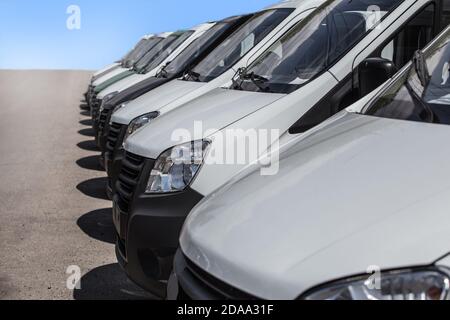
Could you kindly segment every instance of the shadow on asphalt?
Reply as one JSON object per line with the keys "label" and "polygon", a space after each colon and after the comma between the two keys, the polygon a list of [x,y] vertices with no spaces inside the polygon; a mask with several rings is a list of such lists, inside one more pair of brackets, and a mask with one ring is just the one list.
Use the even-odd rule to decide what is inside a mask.
{"label": "shadow on asphalt", "polygon": [[109,199],[106,192],[107,178],[106,177],[104,178],[98,178],[87,180],[78,184],[76,188],[81,192],[87,196],[94,198],[105,200],[109,200]]}
{"label": "shadow on asphalt", "polygon": [[88,111],[82,111],[81,110],[80,115],[85,116],[90,116],[90,112]]}
{"label": "shadow on asphalt", "polygon": [[78,131],[79,134],[85,136],[90,137],[94,137],[95,135],[95,133],[93,129],[91,128],[86,128],[88,129],[83,129]]}
{"label": "shadow on asphalt", "polygon": [[80,124],[86,126],[92,126],[93,122],[92,119],[87,119],[79,121]]}
{"label": "shadow on asphalt", "polygon": [[78,166],[84,169],[96,171],[104,171],[104,170],[100,164],[100,156],[87,156],[89,157],[85,157],[78,160],[76,162]]}
{"label": "shadow on asphalt", "polygon": [[74,290],[73,298],[77,300],[155,300],[155,297],[141,289],[129,280],[118,264],[111,264],[96,268],[84,275],[80,280],[81,290]]}
{"label": "shadow on asphalt", "polygon": [[82,216],[78,219],[77,224],[82,231],[90,237],[97,240],[108,243],[114,244],[116,239],[115,228],[112,219],[112,208],[105,208],[92,211]]}
{"label": "shadow on asphalt", "polygon": [[88,140],[78,143],[77,145],[80,149],[88,151],[99,151],[99,150],[94,140]]}

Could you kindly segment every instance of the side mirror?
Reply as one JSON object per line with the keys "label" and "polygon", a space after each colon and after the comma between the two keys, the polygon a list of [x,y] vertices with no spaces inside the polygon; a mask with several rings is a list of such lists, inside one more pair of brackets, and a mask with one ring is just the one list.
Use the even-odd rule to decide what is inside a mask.
{"label": "side mirror", "polygon": [[386,59],[380,58],[369,58],[364,60],[359,67],[359,81],[360,97],[363,97],[367,95],[393,76],[397,71],[395,64],[391,61]]}

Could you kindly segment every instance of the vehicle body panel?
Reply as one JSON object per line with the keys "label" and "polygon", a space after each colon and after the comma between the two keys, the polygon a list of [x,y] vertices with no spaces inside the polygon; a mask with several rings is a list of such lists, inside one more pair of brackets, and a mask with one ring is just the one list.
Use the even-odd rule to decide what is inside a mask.
{"label": "vehicle body panel", "polygon": [[[202,127],[204,131],[216,131],[241,118],[246,116],[285,96],[281,94],[271,94],[248,92],[218,88],[188,103],[183,106],[183,112],[178,112],[175,110],[153,120],[151,125],[152,129],[151,131],[142,130],[135,133],[125,144],[126,150],[132,153],[138,154],[147,158],[155,159],[165,150],[175,145],[191,141],[186,139],[187,137],[177,141],[176,139],[181,138],[176,135],[176,129],[186,130],[191,133],[192,139],[196,134],[194,126],[196,121],[202,120]],[[203,132],[200,132],[198,139],[202,138]],[[130,144],[127,143],[131,140]]]}
{"label": "vehicle body panel", "polygon": [[278,175],[269,177],[261,176],[259,171],[255,171],[235,184],[210,196],[209,202],[199,205],[187,220],[181,241],[184,253],[208,272],[236,287],[266,299],[295,299],[303,292],[322,283],[348,276],[356,275],[374,264],[383,269],[428,265],[448,252],[450,216],[440,204],[450,198],[450,173],[443,169],[450,160],[450,150],[441,147],[447,141],[450,130],[449,126],[386,119],[352,114],[345,111],[336,119],[306,138],[283,154],[280,163],[282,169]]}

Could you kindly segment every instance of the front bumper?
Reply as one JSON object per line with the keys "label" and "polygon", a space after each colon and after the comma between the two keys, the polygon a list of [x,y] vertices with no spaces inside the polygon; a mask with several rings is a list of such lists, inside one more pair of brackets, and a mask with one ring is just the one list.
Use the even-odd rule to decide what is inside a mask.
{"label": "front bumper", "polygon": [[179,236],[186,217],[192,209],[204,196],[189,188],[181,192],[170,194],[152,195],[144,194],[149,174],[153,168],[155,160],[144,158],[134,191],[130,193],[130,187],[132,183],[129,178],[124,178],[123,174],[129,169],[126,156],[122,164],[122,169],[113,189],[114,219],[118,236],[116,248],[119,262],[129,278],[143,288],[158,295],[162,285],[155,285],[161,282],[166,282],[169,278],[172,268],[174,255],[179,245]]}

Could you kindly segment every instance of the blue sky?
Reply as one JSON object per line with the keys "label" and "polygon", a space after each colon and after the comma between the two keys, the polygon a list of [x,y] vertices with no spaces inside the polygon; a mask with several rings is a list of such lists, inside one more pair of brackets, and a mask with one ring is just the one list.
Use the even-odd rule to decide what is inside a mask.
{"label": "blue sky", "polygon": [[[0,0],[0,69],[98,69],[118,59],[132,47],[143,34],[175,30],[192,26],[202,22],[226,17],[230,15],[254,11],[278,1],[274,0],[143,0],[41,0],[37,1],[23,0]],[[70,5],[78,5],[81,10],[81,30],[67,30],[66,23],[69,16],[66,11]]]}

